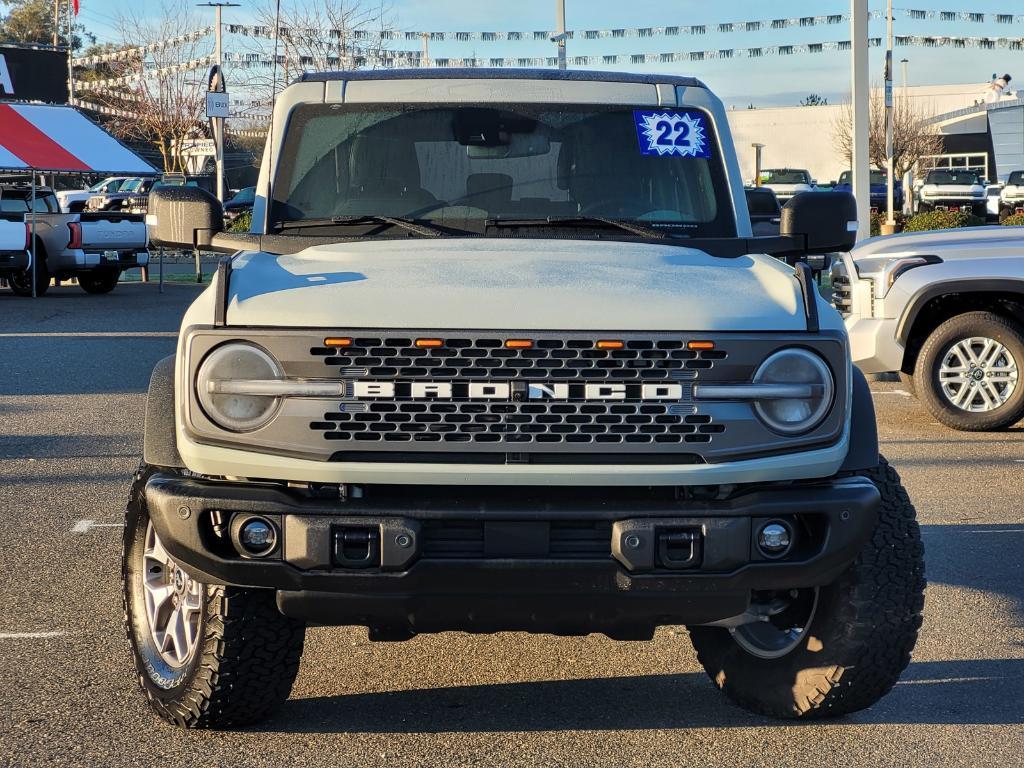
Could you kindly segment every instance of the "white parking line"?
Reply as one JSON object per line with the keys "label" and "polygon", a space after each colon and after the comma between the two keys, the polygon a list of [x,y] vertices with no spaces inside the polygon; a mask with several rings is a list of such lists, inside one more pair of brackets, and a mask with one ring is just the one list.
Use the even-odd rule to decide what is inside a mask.
{"label": "white parking line", "polygon": [[62,631],[45,631],[43,632],[13,632],[15,633],[0,632],[0,640],[17,639],[43,639],[57,637],[67,634]]}
{"label": "white parking line", "polygon": [[0,333],[0,338],[26,338],[49,337],[69,338],[112,337],[159,337],[176,338],[179,334],[173,331],[165,332],[144,332],[140,331],[108,332],[98,331],[94,332],[18,332]]}
{"label": "white parking line", "polygon": [[903,390],[871,390],[873,395],[894,395],[906,397],[912,397],[911,393],[907,392]]}
{"label": "white parking line", "polygon": [[71,533],[83,534],[88,532],[93,528],[107,527],[118,528],[123,527],[123,522],[109,523],[103,523],[88,519],[82,519],[77,521],[71,529]]}

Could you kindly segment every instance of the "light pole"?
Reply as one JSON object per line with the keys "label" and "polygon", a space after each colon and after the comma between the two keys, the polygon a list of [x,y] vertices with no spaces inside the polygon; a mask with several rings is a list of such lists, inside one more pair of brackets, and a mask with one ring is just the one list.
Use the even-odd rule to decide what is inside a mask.
{"label": "light pole", "polygon": [[[239,7],[239,3],[227,2],[207,2],[196,4],[200,7],[213,7],[215,11],[215,66],[223,79],[222,21],[222,10],[226,7]],[[223,116],[214,118],[218,123],[219,130],[215,130],[216,152],[216,196],[222,203],[224,199],[224,167],[223,154],[224,120]]]}
{"label": "light pole", "polygon": [[894,210],[894,182],[893,149],[894,130],[893,117],[893,25],[892,0],[887,1],[887,45],[885,65],[885,96],[886,118],[886,151],[887,173],[887,214],[886,223],[888,227],[895,227]]}
{"label": "light pole", "polygon": [[868,59],[868,20],[868,0],[851,0],[851,61],[853,140],[851,164],[853,191],[856,199],[858,215],[858,240],[870,236],[869,131],[870,89]]}
{"label": "light pole", "polygon": [[558,70],[564,70],[567,68],[566,53],[566,41],[567,37],[565,23],[565,0],[556,0],[556,11],[557,33],[551,40],[557,44],[558,58]]}

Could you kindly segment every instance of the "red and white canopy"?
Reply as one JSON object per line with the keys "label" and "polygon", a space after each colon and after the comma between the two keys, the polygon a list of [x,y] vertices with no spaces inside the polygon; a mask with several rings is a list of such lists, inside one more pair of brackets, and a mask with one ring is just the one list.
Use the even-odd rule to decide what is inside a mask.
{"label": "red and white canopy", "polygon": [[154,168],[73,107],[35,104],[0,103],[0,170],[31,170],[43,172],[72,172],[135,175],[151,175],[157,173]]}

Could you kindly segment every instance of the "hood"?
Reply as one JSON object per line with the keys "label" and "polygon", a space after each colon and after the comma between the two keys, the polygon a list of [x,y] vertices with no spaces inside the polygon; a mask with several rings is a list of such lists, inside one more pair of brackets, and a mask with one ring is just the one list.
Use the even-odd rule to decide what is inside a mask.
{"label": "hood", "polygon": [[984,187],[980,185],[950,184],[925,184],[922,188],[923,194],[967,194],[984,196],[985,192]]}
{"label": "hood", "polygon": [[807,183],[787,183],[765,182],[761,185],[767,187],[777,192],[792,192],[807,191],[813,188],[811,184]]}
{"label": "hood", "polygon": [[722,259],[691,248],[618,242],[477,238],[461,239],[363,241],[312,247],[292,256],[245,251],[233,260],[227,317],[228,324],[323,328],[374,327],[378,328],[656,331],[661,330],[798,331],[806,329],[802,303],[792,269],[773,257],[757,255]]}
{"label": "hood", "polygon": [[1009,226],[988,226],[901,234],[874,238],[863,241],[852,250],[851,254],[860,275],[865,277],[879,272],[893,259],[912,256],[935,255],[945,261],[990,258],[1000,256],[1019,258],[1021,243],[1024,239],[1024,228]]}

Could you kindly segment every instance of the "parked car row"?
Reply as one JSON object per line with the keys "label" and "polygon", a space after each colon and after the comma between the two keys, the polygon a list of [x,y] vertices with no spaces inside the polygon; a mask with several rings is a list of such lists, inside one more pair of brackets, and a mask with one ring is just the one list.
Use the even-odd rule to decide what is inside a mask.
{"label": "parked car row", "polygon": [[46,292],[53,277],[62,280],[74,277],[87,293],[107,293],[114,289],[123,270],[147,266],[149,257],[145,224],[141,215],[111,211],[62,212],[56,194],[49,188],[32,189],[23,185],[0,185],[0,216],[4,225],[0,232],[0,276],[16,295],[29,296],[33,295],[33,280],[37,297]]}

